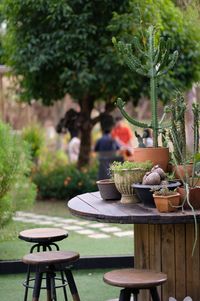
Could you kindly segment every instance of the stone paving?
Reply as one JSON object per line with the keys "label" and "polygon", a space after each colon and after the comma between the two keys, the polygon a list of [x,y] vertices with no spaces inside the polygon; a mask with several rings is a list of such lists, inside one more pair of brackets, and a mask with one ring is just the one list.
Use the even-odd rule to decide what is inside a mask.
{"label": "stone paving", "polygon": [[78,233],[78,234],[87,236],[94,239],[104,239],[112,237],[110,236],[120,237],[124,237],[128,236],[132,237],[134,231],[124,231],[120,228],[116,226],[111,225],[102,223],[98,223],[90,221],[83,221],[73,218],[68,218],[54,217],[45,215],[30,213],[28,212],[18,211],[13,219],[13,220],[18,221],[25,223],[29,223],[44,226],[49,226],[62,228],[68,231]]}

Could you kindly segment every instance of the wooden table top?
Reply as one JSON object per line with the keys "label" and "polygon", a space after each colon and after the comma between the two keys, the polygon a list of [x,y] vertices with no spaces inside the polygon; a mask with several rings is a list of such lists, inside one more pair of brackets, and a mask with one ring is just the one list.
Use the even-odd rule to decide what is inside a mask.
{"label": "wooden table top", "polygon": [[[168,213],[159,213],[156,208],[151,208],[145,207],[142,203],[132,204],[123,204],[118,201],[106,201],[102,200],[99,192],[94,192],[92,193],[87,193],[79,195],[71,199],[68,203],[68,207],[71,213],[74,215],[85,219],[111,223],[134,224],[171,224],[194,223],[194,218],[193,214],[191,210],[187,210]],[[195,210],[196,217],[199,224],[200,222],[200,210]]]}

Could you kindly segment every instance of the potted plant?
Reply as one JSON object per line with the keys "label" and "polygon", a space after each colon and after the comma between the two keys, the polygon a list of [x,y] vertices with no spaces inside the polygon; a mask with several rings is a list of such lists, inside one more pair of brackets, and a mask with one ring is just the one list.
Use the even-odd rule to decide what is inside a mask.
{"label": "potted plant", "polygon": [[[183,95],[179,92],[177,92],[176,97],[171,103],[170,105],[165,107],[165,112],[171,114],[170,126],[169,137],[170,140],[173,145],[173,151],[172,162],[174,163],[172,166],[172,170],[174,173],[175,178],[179,178],[180,179],[192,176],[192,171],[193,165],[192,167],[191,157],[187,155],[186,139],[185,118],[185,114],[187,107]],[[196,122],[195,125],[196,128]]]}
{"label": "potted plant", "polygon": [[172,212],[177,210],[180,203],[180,193],[179,193],[176,191],[172,191],[168,189],[169,188],[165,186],[159,190],[155,191],[154,190],[153,196],[156,207],[159,212]]}
{"label": "potted plant", "polygon": [[135,195],[134,189],[131,184],[135,183],[140,182],[147,171],[151,169],[152,165],[153,164],[149,161],[143,162],[135,162],[126,161],[122,162],[113,162],[111,165],[110,170],[112,174],[116,187],[121,194],[122,195],[121,200],[122,203],[134,203],[138,202],[138,200]]}
{"label": "potted plant", "polygon": [[200,159],[199,136],[199,132],[200,128],[199,124],[200,114],[200,105],[197,103],[193,103],[192,107],[193,117],[193,136],[194,142],[192,154],[188,156],[186,151],[185,126],[185,113],[186,107],[185,103],[184,98],[180,93],[173,104],[167,107],[166,112],[171,112],[171,126],[169,132],[169,138],[173,144],[172,159],[174,164],[175,176],[181,179],[183,186],[178,189],[181,195],[182,202],[185,208],[198,209],[200,208],[200,202],[199,198],[200,192],[199,182],[200,174]]}
{"label": "potted plant", "polygon": [[169,181],[164,171],[157,165],[151,169],[151,171],[146,173],[143,178],[141,183],[132,184],[132,185],[135,190],[137,196],[146,207],[154,208],[155,204],[153,196],[153,191],[167,187],[168,190],[173,190],[179,186],[181,185],[181,183],[177,181]]}
{"label": "potted plant", "polygon": [[164,119],[162,117],[159,123],[158,118],[158,98],[157,89],[159,81],[159,78],[163,77],[176,63],[178,56],[178,52],[174,51],[171,55],[170,50],[170,41],[165,41],[161,36],[158,40],[158,43],[155,42],[155,27],[149,26],[147,33],[147,43],[146,47],[143,47],[137,37],[133,38],[134,45],[138,52],[138,57],[134,56],[132,50],[132,45],[121,42],[120,40],[118,43],[114,37],[113,42],[117,50],[131,70],[140,74],[150,79],[150,89],[151,111],[152,120],[150,124],[144,123],[136,120],[129,115],[124,109],[125,102],[118,98],[116,104],[124,117],[132,124],[141,128],[149,128],[153,129],[153,147],[141,148],[134,149],[133,160],[136,161],[143,162],[146,160],[151,160],[155,164],[159,164],[166,172],[169,159],[169,148],[162,148],[158,147],[158,137],[163,128],[162,123]]}

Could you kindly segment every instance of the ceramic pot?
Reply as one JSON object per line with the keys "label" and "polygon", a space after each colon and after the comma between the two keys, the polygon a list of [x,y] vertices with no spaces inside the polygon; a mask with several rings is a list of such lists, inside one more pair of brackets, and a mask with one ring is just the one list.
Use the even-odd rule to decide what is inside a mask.
{"label": "ceramic pot", "polygon": [[121,195],[119,191],[117,189],[115,185],[114,180],[108,179],[104,179],[96,182],[101,196],[103,200],[117,200],[121,199]]}
{"label": "ceramic pot", "polygon": [[[200,209],[200,187],[195,187],[193,188],[189,188],[189,200],[191,204],[194,209]],[[186,195],[186,191],[184,187],[178,187],[178,191],[180,194],[181,204],[184,200]],[[191,209],[187,202],[185,202],[184,207],[186,209]]]}
{"label": "ceramic pot", "polygon": [[137,182],[142,181],[142,179],[146,172],[144,169],[140,168],[136,168],[131,170],[126,170],[126,169],[118,171],[114,171],[114,181],[117,189],[121,194],[122,195],[121,200],[122,203],[135,203],[139,201],[135,194],[134,187],[133,189],[132,184]]}
{"label": "ceramic pot", "polygon": [[135,184],[132,185],[135,190],[136,195],[137,195],[140,200],[146,207],[155,208],[155,203],[154,201],[152,188],[160,189],[164,186],[167,186],[169,190],[173,190],[181,185],[181,183],[176,181],[168,181],[170,182],[166,185],[144,185],[139,183]]}
{"label": "ceramic pot", "polygon": [[177,210],[179,208],[175,208],[180,205],[180,195],[181,194],[177,193],[174,195],[170,195],[166,196],[162,195],[157,195],[153,194],[154,201],[157,209],[160,212],[172,212]]}
{"label": "ceramic pot", "polygon": [[192,177],[193,164],[191,163],[192,164],[180,165],[176,165],[178,166],[174,165],[172,168],[172,170],[174,173],[175,178],[179,179],[184,180],[188,177]]}
{"label": "ceramic pot", "polygon": [[169,157],[169,148],[164,148],[160,147],[156,148],[150,147],[146,147],[148,148],[135,148],[132,156],[128,157],[128,159],[129,161],[142,162],[149,160],[154,164],[152,165],[158,165],[166,172],[168,167]]}

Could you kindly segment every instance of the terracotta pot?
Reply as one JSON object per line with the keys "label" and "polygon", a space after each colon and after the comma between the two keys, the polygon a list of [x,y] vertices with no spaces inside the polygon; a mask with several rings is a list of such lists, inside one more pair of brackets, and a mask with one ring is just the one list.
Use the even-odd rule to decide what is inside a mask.
{"label": "terracotta pot", "polygon": [[129,161],[142,162],[149,160],[154,164],[152,165],[158,165],[166,172],[168,167],[169,157],[169,149],[167,148],[158,147],[158,148],[149,147],[147,148],[135,148],[132,156],[128,157],[128,159]]}
{"label": "terracotta pot", "polygon": [[122,203],[137,203],[138,201],[137,197],[136,197],[134,189],[131,185],[134,183],[141,182],[143,177],[144,176],[146,172],[144,169],[140,168],[134,168],[136,169],[128,170],[114,171],[114,181],[117,189],[121,194],[122,195],[121,200]]}
{"label": "terracotta pot", "polygon": [[96,182],[101,196],[103,200],[117,200],[121,199],[121,195],[117,189],[115,185],[114,180],[108,179],[104,179]]}
{"label": "terracotta pot", "polygon": [[[189,188],[189,200],[191,204],[194,209],[200,209],[200,187],[195,187],[193,188]],[[184,200],[186,195],[186,191],[184,187],[178,187],[178,189],[177,189],[180,194],[181,204]],[[187,209],[191,209],[187,202],[184,204],[184,208]]]}
{"label": "terracotta pot", "polygon": [[188,177],[191,177],[192,175],[193,165],[192,163],[190,164],[173,166],[172,170],[174,173],[175,178],[179,179],[184,180]]}
{"label": "terracotta pot", "polygon": [[159,212],[172,212],[177,210],[179,208],[175,208],[180,205],[180,193],[176,193],[175,195],[167,195],[169,196],[157,195],[153,194],[155,205],[156,203],[156,207]]}

